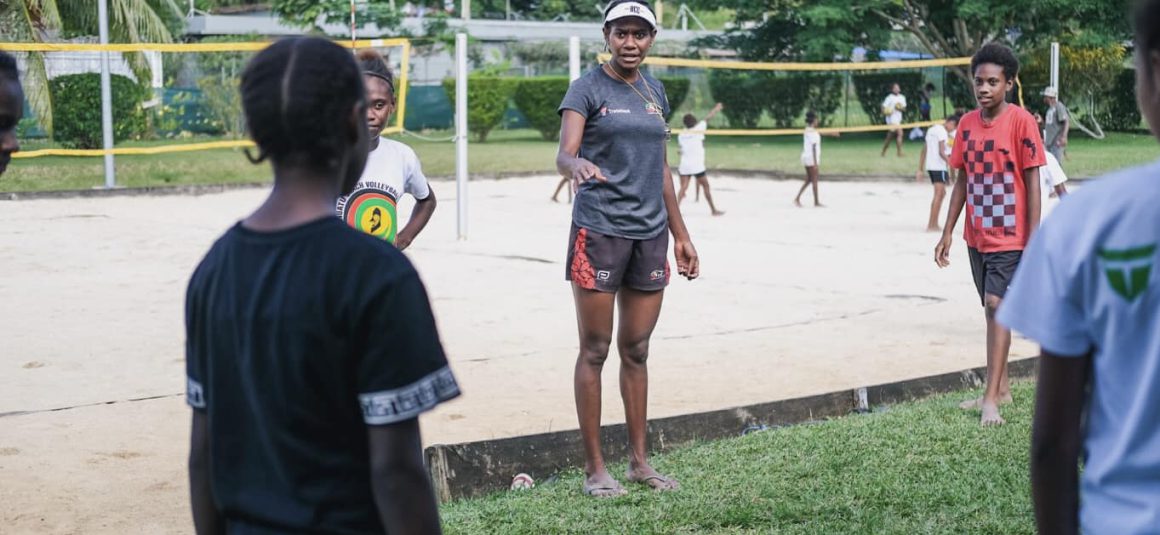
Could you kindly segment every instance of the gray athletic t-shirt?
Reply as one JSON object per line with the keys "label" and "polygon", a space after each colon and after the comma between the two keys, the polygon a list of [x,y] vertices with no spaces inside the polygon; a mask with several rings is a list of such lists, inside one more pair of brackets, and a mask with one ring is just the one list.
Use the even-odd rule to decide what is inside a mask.
{"label": "gray athletic t-shirt", "polygon": [[[663,85],[657,80],[642,73],[634,84],[635,90],[621,80],[613,77],[599,67],[588,72],[572,83],[558,110],[561,115],[566,110],[572,110],[587,118],[579,155],[600,168],[607,182],[592,180],[583,183],[574,201],[573,220],[576,225],[604,235],[639,240],[654,238],[666,230],[668,221],[663,198],[667,128],[665,117],[670,111]],[[659,109],[646,102],[642,95],[657,102]]]}

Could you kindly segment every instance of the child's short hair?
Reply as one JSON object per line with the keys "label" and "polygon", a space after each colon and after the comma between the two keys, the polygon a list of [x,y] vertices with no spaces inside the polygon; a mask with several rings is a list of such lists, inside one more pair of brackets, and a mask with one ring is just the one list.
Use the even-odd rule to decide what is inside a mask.
{"label": "child's short hair", "polygon": [[688,129],[694,127],[697,123],[696,117],[690,113],[684,115],[682,120],[684,124]]}
{"label": "child's short hair", "polygon": [[956,113],[949,116],[944,119],[944,122],[953,122],[957,125],[960,121],[961,117],[960,115]]}
{"label": "child's short hair", "polygon": [[924,88],[928,91],[933,91],[936,89],[934,84],[929,82],[925,84]]}
{"label": "child's short hair", "polygon": [[805,117],[805,121],[807,125],[812,125],[818,118],[817,113],[811,110],[806,113]]}
{"label": "child's short hair", "polygon": [[[1135,46],[1142,52],[1160,52],[1160,0],[1139,0],[1136,6],[1135,15],[1133,19],[1135,32]],[[1145,60],[1144,65],[1150,69],[1151,62]]]}
{"label": "child's short hair", "polygon": [[1002,44],[995,42],[991,42],[986,44],[976,52],[972,58],[970,66],[972,76],[975,74],[979,65],[988,63],[997,65],[1001,67],[1005,77],[1009,80],[1014,80],[1018,74],[1020,66],[1017,58],[1010,48]]}

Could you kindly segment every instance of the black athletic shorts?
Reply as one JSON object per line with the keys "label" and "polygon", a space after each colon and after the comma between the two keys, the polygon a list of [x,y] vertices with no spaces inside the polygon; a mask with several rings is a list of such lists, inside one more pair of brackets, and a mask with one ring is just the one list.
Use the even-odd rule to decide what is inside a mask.
{"label": "black athletic shorts", "polygon": [[949,175],[948,171],[927,171],[932,184],[936,183],[940,183],[947,184],[949,181]]}
{"label": "black athletic shorts", "polygon": [[656,291],[666,288],[670,278],[670,270],[667,257],[668,247],[668,231],[663,232],[655,238],[638,240],[603,235],[573,224],[571,229],[565,279],[585,289],[609,293],[614,293],[622,286],[643,291]]}
{"label": "black athletic shorts", "polygon": [[981,301],[985,305],[985,295],[994,295],[999,298],[1003,298],[1012,280],[1022,256],[1022,251],[1006,251],[990,253],[982,253],[974,248],[968,248],[972,273]]}

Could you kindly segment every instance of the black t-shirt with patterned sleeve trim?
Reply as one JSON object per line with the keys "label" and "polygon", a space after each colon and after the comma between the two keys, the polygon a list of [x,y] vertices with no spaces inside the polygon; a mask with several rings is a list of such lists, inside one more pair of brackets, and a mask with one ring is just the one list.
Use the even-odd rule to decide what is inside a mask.
{"label": "black t-shirt with patterned sleeve trim", "polygon": [[366,426],[403,422],[460,394],[445,357],[425,289],[410,262],[390,244],[352,229],[336,218],[327,218],[284,231],[261,233],[236,225],[215,243],[191,278],[187,299],[187,403],[208,416],[212,482],[215,503],[231,524],[231,532],[298,531],[337,533],[383,533],[372,495]]}

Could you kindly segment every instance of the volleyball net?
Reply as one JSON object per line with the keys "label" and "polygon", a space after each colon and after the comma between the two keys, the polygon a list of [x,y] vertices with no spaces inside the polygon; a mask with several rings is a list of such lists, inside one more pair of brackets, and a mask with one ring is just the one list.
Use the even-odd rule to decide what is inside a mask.
{"label": "volleyball net", "polygon": [[[819,129],[825,133],[882,132],[901,128],[907,131],[940,123],[946,116],[974,108],[972,91],[964,76],[971,58],[960,58],[830,63],[792,63],[713,60],[666,57],[649,57],[644,61],[650,73],[665,81],[674,113],[669,121],[675,126],[681,125],[683,116],[688,112],[700,121],[717,102],[723,103],[723,111],[711,124],[708,135],[744,136],[800,135],[805,128],[805,115],[812,111],[819,116]],[[886,116],[894,111],[882,107],[896,82],[906,100],[901,125],[887,125]],[[603,63],[611,59],[609,54],[600,54],[597,59]]]}
{"label": "volleyball net", "polygon": [[[0,43],[0,50],[16,55],[26,95],[25,115],[18,134],[25,139],[47,138],[50,131],[57,147],[15,152],[13,158],[35,158],[49,156],[103,156],[108,152],[101,148],[101,100],[100,79],[102,53],[109,52],[114,134],[117,143],[110,152],[115,155],[145,155],[254,146],[246,137],[243,111],[238,87],[243,69],[251,57],[273,41],[159,44]],[[395,75],[396,109],[391,125],[382,131],[387,135],[404,131],[411,53],[411,40],[398,39],[336,40],[337,44],[352,49],[374,48],[383,54]],[[127,140],[154,140],[146,146],[117,146]],[[213,141],[190,142],[197,137]]]}

